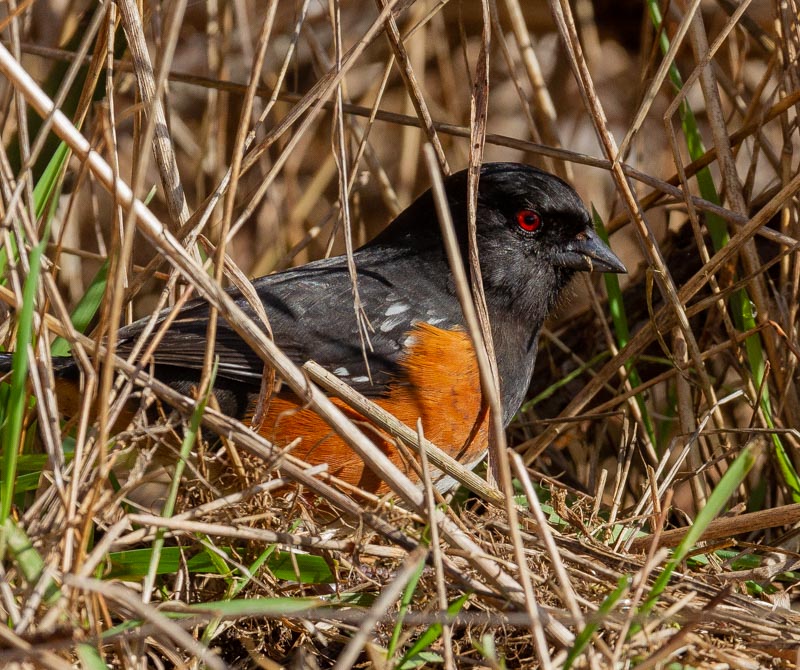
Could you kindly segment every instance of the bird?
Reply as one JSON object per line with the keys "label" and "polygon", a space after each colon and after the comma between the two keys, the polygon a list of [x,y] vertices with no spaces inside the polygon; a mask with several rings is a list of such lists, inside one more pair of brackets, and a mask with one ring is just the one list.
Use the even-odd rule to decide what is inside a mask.
{"label": "bird", "polygon": [[[489,438],[488,404],[482,393],[478,366],[445,250],[432,191],[427,190],[395,218],[381,233],[351,254],[364,321],[354,307],[354,290],[347,255],[322,259],[253,280],[253,287],[264,307],[275,343],[299,366],[311,359],[411,427],[421,418],[426,438],[470,469],[485,456]],[[625,266],[597,234],[588,211],[576,191],[560,177],[523,163],[500,162],[481,165],[477,198],[476,239],[487,312],[494,344],[505,427],[521,407],[532,377],[542,325],[577,272],[626,272]],[[248,424],[259,407],[258,431],[278,447],[297,441],[291,453],[311,464],[326,463],[330,473],[353,486],[377,494],[386,493],[386,486],[321,418],[285,387],[259,405],[264,363],[223,319],[218,322],[215,346],[218,367],[213,391],[221,411]],[[204,365],[210,307],[199,298],[179,309],[151,358],[155,376],[186,395],[197,385]],[[463,259],[468,255],[468,201],[467,170],[445,177],[444,188]],[[403,471],[416,480],[417,467],[391,437],[337,399],[333,399]],[[53,361],[60,391],[66,385],[78,399],[79,368],[70,356]],[[128,355],[144,330],[146,318],[118,330],[117,352]],[[245,312],[259,322],[254,310],[235,287],[227,290]],[[8,368],[9,355],[0,358],[0,370]]]}

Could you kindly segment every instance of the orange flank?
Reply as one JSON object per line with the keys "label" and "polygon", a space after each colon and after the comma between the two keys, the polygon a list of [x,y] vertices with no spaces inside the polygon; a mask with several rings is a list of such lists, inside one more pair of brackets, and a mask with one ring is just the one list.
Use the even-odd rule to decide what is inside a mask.
{"label": "orange flank", "polygon": [[[400,363],[400,371],[385,396],[375,399],[377,403],[409,427],[416,428],[417,419],[421,418],[425,437],[463,464],[473,464],[486,449],[488,437],[488,411],[482,399],[478,366],[469,336],[462,330],[445,330],[420,322],[409,333],[411,340]],[[331,474],[365,490],[381,494],[388,490],[383,482],[370,471],[361,460],[322,419],[309,409],[300,408],[295,397],[287,391],[271,399],[259,433],[280,447],[299,437],[302,442],[292,450],[293,454],[311,464],[327,463]],[[335,398],[334,403],[350,418],[359,422],[362,430],[380,446],[392,461],[414,480],[418,479],[415,468],[397,448],[394,439]]]}

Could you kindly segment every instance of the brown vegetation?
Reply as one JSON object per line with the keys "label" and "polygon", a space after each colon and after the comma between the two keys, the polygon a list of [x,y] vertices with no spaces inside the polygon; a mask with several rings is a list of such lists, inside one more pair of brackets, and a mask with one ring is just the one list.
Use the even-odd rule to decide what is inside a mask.
{"label": "brown vegetation", "polygon": [[[645,4],[580,0],[453,2],[145,2],[101,3],[15,0],[0,7],[0,176],[4,350],[25,349],[24,283],[34,276],[28,402],[1,388],[3,475],[18,479],[11,509],[0,507],[4,527],[0,584],[0,663],[59,668],[102,661],[112,668],[192,664],[251,667],[391,667],[461,594],[470,595],[416,660],[446,667],[562,667],[579,640],[579,667],[662,667],[671,661],[698,667],[796,667],[800,653],[798,602],[800,467],[798,187],[799,38],[796,2],[655,2],[666,19],[658,31]],[[474,158],[527,161],[562,175],[593,205],[630,272],[619,292],[581,278],[544,335],[528,404],[508,432],[520,506],[509,511],[492,487],[441,506],[409,485],[381,500],[336,485],[211,408],[185,468],[177,455],[196,405],[119,360],[110,367],[116,327],[194,291],[230,315],[219,287],[344,250],[345,234],[363,243],[431,182],[423,144],[429,143],[441,171],[460,169]],[[49,352],[56,335],[66,336],[87,374],[75,421],[59,424]],[[51,220],[37,187],[57,153],[57,134],[73,149]],[[81,337],[68,319],[106,262],[109,270],[98,312]],[[656,580],[698,516],[707,534],[678,565],[662,591]],[[304,383],[262,336],[257,343],[282,377]],[[132,396],[160,410],[162,421],[145,411],[120,419]],[[609,304],[624,304],[628,343],[620,347],[620,321],[611,322]],[[52,99],[64,113],[51,119],[55,136],[40,131]],[[174,511],[167,487],[183,471]],[[399,602],[421,569],[407,612]],[[23,417],[19,434],[11,430],[15,410]]]}

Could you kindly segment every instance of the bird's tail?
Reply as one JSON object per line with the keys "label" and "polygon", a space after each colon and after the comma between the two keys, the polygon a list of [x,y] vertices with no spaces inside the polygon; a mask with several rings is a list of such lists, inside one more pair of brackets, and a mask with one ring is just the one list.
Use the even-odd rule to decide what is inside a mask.
{"label": "bird's tail", "polygon": [[12,368],[13,353],[5,353],[0,353],[0,375],[10,372]]}
{"label": "bird's tail", "polygon": [[[70,377],[77,373],[77,368],[74,358],[70,356],[58,356],[51,359],[53,370],[56,377]],[[0,352],[0,375],[4,375],[10,372],[13,366],[13,358],[14,354],[11,352]]]}

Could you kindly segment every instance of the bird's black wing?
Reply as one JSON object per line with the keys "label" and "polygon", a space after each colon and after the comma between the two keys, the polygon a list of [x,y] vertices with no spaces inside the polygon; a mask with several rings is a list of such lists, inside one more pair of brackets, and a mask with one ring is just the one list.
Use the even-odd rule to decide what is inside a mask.
{"label": "bird's black wing", "polygon": [[[360,331],[354,306],[352,285],[345,258],[339,257],[316,262],[298,268],[255,280],[253,285],[264,305],[276,344],[298,365],[312,359],[364,394],[379,395],[386,391],[388,383],[397,378],[398,368],[413,323],[425,322],[449,329],[461,323],[457,301],[442,280],[441,271],[430,266],[420,272],[418,259],[401,253],[392,258],[385,251],[377,254],[356,254],[359,292],[369,326]],[[188,371],[202,370],[207,339],[208,305],[205,301],[194,301],[183,308],[159,343],[154,355],[155,365]],[[264,364],[223,318],[219,318],[214,349],[219,361],[217,377],[253,385],[260,383]],[[121,353],[129,352],[143,329],[144,320],[122,329],[119,339]],[[238,305],[258,323],[255,312],[237,291],[231,290]]]}

